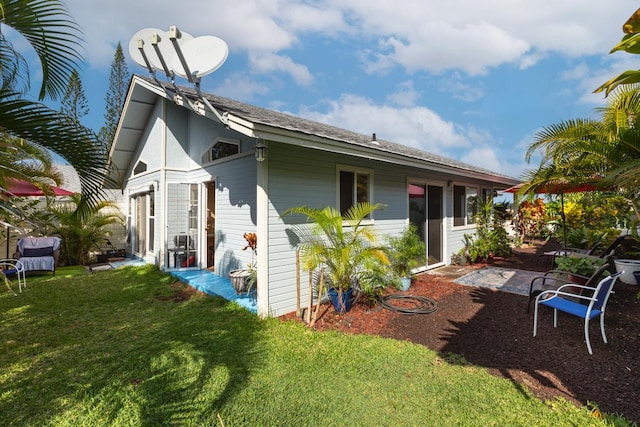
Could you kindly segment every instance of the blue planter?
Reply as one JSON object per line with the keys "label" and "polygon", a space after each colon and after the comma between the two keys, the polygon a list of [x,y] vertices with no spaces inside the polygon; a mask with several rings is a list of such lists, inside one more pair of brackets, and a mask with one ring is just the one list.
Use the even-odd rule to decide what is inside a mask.
{"label": "blue planter", "polygon": [[402,277],[401,280],[402,291],[406,291],[410,288],[412,280],[411,277]]}
{"label": "blue planter", "polygon": [[346,291],[342,292],[337,292],[334,288],[330,288],[328,292],[335,310],[336,312],[340,313],[344,313],[350,311],[351,307],[351,301],[353,290],[351,288]]}

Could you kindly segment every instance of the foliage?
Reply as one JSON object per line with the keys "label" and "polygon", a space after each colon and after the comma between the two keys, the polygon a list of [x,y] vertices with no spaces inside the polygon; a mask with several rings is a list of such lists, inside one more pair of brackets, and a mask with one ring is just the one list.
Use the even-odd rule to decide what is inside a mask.
{"label": "foliage", "polygon": [[401,277],[407,277],[412,269],[418,266],[420,262],[424,262],[426,252],[426,248],[425,244],[417,231],[417,227],[413,224],[409,224],[399,236],[387,236],[388,252],[390,260],[390,265],[393,271]]}
{"label": "foliage", "polygon": [[[633,54],[640,54],[640,46],[638,43],[640,40],[640,9],[637,9],[631,16],[622,27],[624,35],[619,43],[610,50],[610,54],[615,52],[622,51]],[[634,84],[640,82],[640,70],[628,70],[611,79],[603,84],[593,92],[597,93],[605,91],[605,96],[609,96],[610,92],[620,85]]]}
{"label": "foliage", "polygon": [[257,281],[257,270],[255,264],[255,258],[257,247],[257,237],[256,233],[251,232],[247,232],[242,235],[248,244],[242,249],[245,250],[250,249],[252,253],[252,258],[251,262],[248,266],[248,270],[250,274],[248,281],[248,287],[247,292],[251,290],[255,285]]}
{"label": "foliage", "polygon": [[104,116],[105,122],[104,126],[99,130],[99,138],[107,153],[114,139],[121,112],[126,96],[130,79],[131,78],[122,49],[121,44],[118,43],[111,66],[109,81],[109,86],[105,98],[105,112]]}
{"label": "foliage", "polygon": [[529,237],[545,236],[548,233],[547,224],[546,208],[543,200],[537,197],[533,202],[525,200],[519,205],[518,212],[518,217],[517,228],[520,236],[524,238]]}
{"label": "foliage", "polygon": [[[0,132],[23,139],[57,153],[71,164],[79,174],[83,189],[95,199],[105,176],[105,159],[97,149],[93,132],[69,120],[65,115],[53,110],[42,103],[22,98],[30,86],[30,72],[27,62],[4,33],[0,31],[0,70],[2,81],[0,87]],[[24,37],[30,47],[34,49],[39,60],[42,73],[42,84],[39,95],[39,102],[48,99],[55,100],[62,95],[73,71],[81,61],[79,50],[81,39],[81,32],[60,0],[7,0],[0,2],[3,26],[8,26]]]}
{"label": "foliage", "polygon": [[339,211],[331,207],[320,209],[303,206],[291,208],[284,212],[283,216],[294,214],[301,214],[307,217],[307,221],[312,221],[311,227],[296,226],[295,230],[300,238],[299,248],[303,265],[306,270],[312,271],[324,266],[327,284],[340,292],[348,290],[363,275],[367,265],[374,259],[385,264],[389,262],[383,247],[378,245],[375,230],[371,225],[363,224],[375,210],[379,209],[384,205],[364,202],[354,205],[342,216]]}
{"label": "foliage", "polygon": [[510,381],[490,375],[486,369],[455,361],[463,358],[445,357],[420,345],[373,336],[315,332],[298,323],[272,319],[263,320],[233,303],[198,293],[190,293],[171,276],[149,266],[97,272],[70,277],[63,266],[55,275],[30,276],[28,290],[17,298],[6,292],[0,294],[5,351],[0,352],[0,411],[5,424],[31,426],[182,425],[220,425],[218,413],[227,426],[374,425],[423,425],[427,424],[450,425],[566,426],[574,425],[605,426],[608,422],[592,415],[592,408],[579,407],[563,399],[543,402]]}
{"label": "foliage", "polygon": [[106,201],[90,204],[82,194],[70,195],[70,202],[52,205],[48,209],[49,216],[32,217],[31,221],[38,224],[38,228],[42,233],[59,235],[62,239],[60,259],[67,265],[85,265],[90,259],[90,251],[99,247],[99,243],[108,239],[111,235],[111,226],[124,226],[123,218],[112,202]]}
{"label": "foliage", "polygon": [[68,83],[67,88],[62,99],[61,104],[60,111],[68,117],[69,119],[78,124],[82,121],[80,120],[89,113],[89,109],[88,102],[85,95],[81,80],[77,71],[73,70]]}
{"label": "foliage", "polygon": [[584,256],[562,256],[555,258],[559,270],[565,271],[589,277],[601,266],[606,262],[604,259],[600,258]]}
{"label": "foliage", "polygon": [[481,206],[476,218],[476,230],[474,234],[464,234],[464,246],[459,255],[464,257],[472,263],[485,261],[496,256],[504,257],[512,255],[511,243],[507,233],[503,226],[503,223],[496,220],[492,213],[493,202],[489,200]]}

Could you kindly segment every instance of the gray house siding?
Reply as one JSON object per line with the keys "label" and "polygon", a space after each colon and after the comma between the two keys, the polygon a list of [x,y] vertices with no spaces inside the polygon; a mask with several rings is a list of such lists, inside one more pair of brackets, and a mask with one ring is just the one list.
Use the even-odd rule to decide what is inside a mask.
{"label": "gray house siding", "polygon": [[[371,170],[373,175],[373,202],[387,205],[384,209],[376,211],[374,215],[374,225],[382,241],[388,235],[395,235],[403,230],[408,222],[407,176],[419,176],[419,171],[365,159],[351,158],[333,153],[271,143],[269,147],[269,232],[268,246],[269,254],[269,312],[278,315],[295,310],[295,263],[296,237],[292,230],[293,225],[303,220],[299,215],[282,218],[282,214],[291,207],[305,205],[313,208],[336,207],[337,201],[337,186],[336,179],[338,167],[347,166]],[[301,299],[304,305],[308,299],[308,272],[301,271]]]}
{"label": "gray house siding", "polygon": [[251,261],[251,250],[241,250],[247,245],[243,236],[244,232],[256,232],[256,177],[255,158],[251,155],[220,163],[208,169],[216,183],[215,258],[216,273],[225,277],[232,269],[245,268]]}

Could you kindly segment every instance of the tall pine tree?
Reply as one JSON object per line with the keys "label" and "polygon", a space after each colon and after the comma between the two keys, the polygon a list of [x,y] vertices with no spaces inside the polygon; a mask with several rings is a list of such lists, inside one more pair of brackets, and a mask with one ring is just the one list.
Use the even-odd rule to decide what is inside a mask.
{"label": "tall pine tree", "polygon": [[120,42],[118,43],[111,67],[109,85],[105,98],[106,105],[105,112],[105,124],[100,130],[99,135],[99,139],[108,151],[113,141],[126,95],[131,76],[128,70]]}
{"label": "tall pine tree", "polygon": [[80,124],[81,119],[89,113],[89,106],[84,91],[81,80],[77,71],[73,70],[71,75],[61,103],[60,111],[76,124]]}

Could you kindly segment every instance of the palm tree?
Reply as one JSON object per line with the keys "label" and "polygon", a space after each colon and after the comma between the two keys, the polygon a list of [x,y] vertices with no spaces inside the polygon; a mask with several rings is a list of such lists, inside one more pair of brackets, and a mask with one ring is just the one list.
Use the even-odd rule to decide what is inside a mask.
{"label": "palm tree", "polygon": [[[30,72],[24,58],[14,47],[4,34],[0,33],[0,126],[1,132],[26,140],[55,152],[69,162],[78,172],[83,189],[96,198],[105,177],[105,158],[92,131],[65,118],[63,114],[51,109],[41,102],[47,99],[55,100],[64,94],[68,80],[82,58],[79,52],[81,34],[77,25],[72,19],[61,0],[0,0],[0,24],[13,29],[24,37],[37,54],[41,65],[42,83],[39,92],[39,101],[35,102],[24,98],[30,86]],[[0,175],[7,173],[11,169],[2,164]]]}
{"label": "palm tree", "polygon": [[296,230],[301,240],[300,247],[301,258],[306,270],[312,271],[320,267],[324,267],[329,285],[339,292],[347,291],[358,280],[359,276],[366,274],[367,267],[377,260],[386,265],[389,261],[384,250],[377,242],[377,238],[374,228],[363,223],[376,210],[384,206],[380,204],[360,203],[352,206],[343,217],[337,209],[330,207],[320,209],[303,206],[289,209],[282,215],[297,214],[305,215],[312,224],[310,228],[297,226]]}
{"label": "palm tree", "polygon": [[526,183],[523,187],[523,191],[531,191],[542,185],[568,185],[590,183],[600,188],[618,191],[628,200],[640,218],[640,85],[624,85],[615,90],[606,107],[597,110],[602,116],[601,120],[591,119],[576,119],[549,126],[536,133],[526,155],[527,162],[538,152],[542,154],[542,159],[538,169],[527,171],[525,175]]}
{"label": "palm tree", "polygon": [[70,196],[70,201],[51,205],[47,211],[49,215],[32,217],[32,222],[39,222],[38,229],[44,233],[56,235],[62,237],[61,257],[69,265],[85,265],[89,259],[89,252],[108,240],[112,233],[112,227],[124,226],[123,219],[114,203],[107,201],[100,201],[96,203],[90,203],[85,195],[81,194]]}

